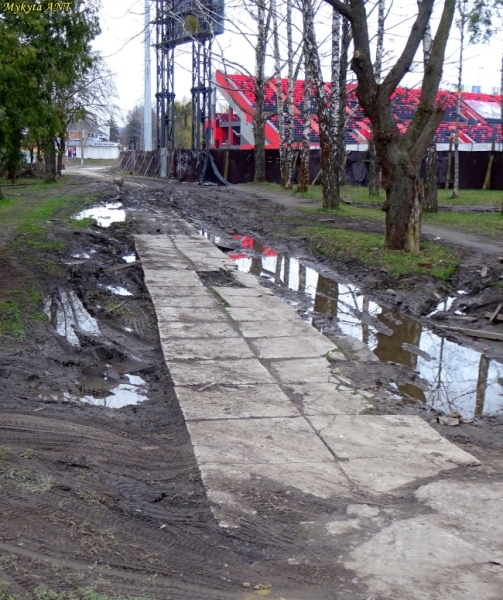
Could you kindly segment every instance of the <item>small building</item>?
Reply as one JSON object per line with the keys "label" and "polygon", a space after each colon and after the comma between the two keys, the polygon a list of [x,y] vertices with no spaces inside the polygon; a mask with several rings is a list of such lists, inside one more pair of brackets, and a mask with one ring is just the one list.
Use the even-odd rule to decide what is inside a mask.
{"label": "small building", "polygon": [[110,130],[109,126],[100,124],[96,115],[91,113],[87,113],[85,118],[75,122],[71,122],[68,128],[67,133],[66,156],[72,158],[97,159],[114,159],[118,158],[120,151],[120,143],[110,141]]}

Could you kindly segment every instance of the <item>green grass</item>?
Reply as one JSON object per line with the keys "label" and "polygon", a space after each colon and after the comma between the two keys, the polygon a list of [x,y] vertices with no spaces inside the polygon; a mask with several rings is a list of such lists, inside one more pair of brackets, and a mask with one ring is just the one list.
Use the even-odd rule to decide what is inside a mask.
{"label": "green grass", "polygon": [[7,479],[12,480],[20,490],[32,493],[43,493],[59,487],[58,481],[50,475],[40,473],[36,473],[29,469],[25,469],[21,470],[17,469],[9,469],[2,472],[0,477]]}
{"label": "green grass", "polygon": [[[438,189],[439,206],[446,206],[488,205],[497,206],[501,206],[503,199],[503,191],[495,190],[459,190],[459,199],[452,199],[452,190]],[[381,189],[379,197],[369,197],[367,187],[359,186],[346,185],[341,187],[341,196],[346,196],[354,203],[374,204],[378,205],[383,203],[385,199],[385,191]],[[311,186],[307,193],[297,194],[295,188],[291,191],[286,191],[281,188],[279,184],[266,183],[261,185],[274,192],[279,192],[290,195],[295,195],[303,198],[317,200],[321,203],[322,197],[322,185]]]}
{"label": "green grass", "polygon": [[[419,254],[385,250],[383,246],[384,238],[382,234],[351,231],[339,228],[316,227],[297,227],[294,232],[308,238],[311,246],[317,251],[334,260],[348,261],[357,260],[371,267],[383,269],[391,275],[396,276],[412,274],[427,274],[445,280],[452,276],[460,260],[460,256],[456,251],[440,245],[425,243],[423,248]],[[433,268],[419,266],[418,262],[431,263]]]}
{"label": "green grass", "polygon": [[24,335],[24,327],[19,304],[14,300],[9,299],[2,302],[0,302],[0,337],[7,336],[17,338],[22,338]]}
{"label": "green grass", "polygon": [[[49,186],[42,184],[28,185],[19,189],[20,196],[13,196],[14,185],[4,189],[5,199],[0,202],[0,267],[2,283],[0,287],[0,342],[5,338],[19,339],[24,337],[28,321],[33,319],[41,321],[46,318],[42,310],[42,294],[40,286],[40,276],[47,275],[52,277],[61,272],[61,264],[47,253],[60,253],[64,247],[63,242],[51,234],[51,218],[70,223],[70,217],[90,200],[83,195],[65,194],[63,190],[58,193],[59,184]],[[16,265],[13,270],[7,265]]]}
{"label": "green grass", "polygon": [[0,446],[0,460],[8,460],[14,456],[14,454],[11,448],[6,446]]}
{"label": "green grass", "polygon": [[427,213],[423,213],[423,222],[430,224],[452,229],[459,230],[495,237],[500,237],[503,233],[503,214],[499,213],[439,213],[433,214]]}
{"label": "green grass", "polygon": [[104,593],[97,592],[92,589],[81,589],[73,592],[57,592],[48,588],[45,586],[40,586],[35,589],[34,593],[36,600],[150,600],[145,597],[135,597],[119,595],[111,595]]}
{"label": "green grass", "polygon": [[307,206],[299,206],[298,210],[303,213],[307,213],[325,215],[329,218],[331,217],[329,216],[350,218],[365,221],[375,221],[384,223],[385,219],[385,213],[381,209],[367,208],[351,205],[341,204],[337,211],[321,207]]}

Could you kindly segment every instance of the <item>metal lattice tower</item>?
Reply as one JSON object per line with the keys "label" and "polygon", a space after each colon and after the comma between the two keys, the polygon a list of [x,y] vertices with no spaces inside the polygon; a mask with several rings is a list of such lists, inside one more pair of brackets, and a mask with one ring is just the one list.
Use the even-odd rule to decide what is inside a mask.
{"label": "metal lattice tower", "polygon": [[156,0],[156,14],[155,21],[156,30],[157,86],[156,100],[157,110],[157,148],[174,148],[174,105],[175,95],[174,90],[175,50],[177,46],[191,42],[193,46],[192,51],[192,149],[210,148],[212,119],[211,52],[212,38],[224,32],[224,0]]}
{"label": "metal lattice tower", "polygon": [[197,150],[209,148],[211,143],[211,126],[205,127],[206,121],[210,126],[212,122],[211,105],[212,107],[211,64],[211,49],[212,41],[211,39],[206,42],[193,42],[192,51],[192,86],[191,90],[192,96],[192,148]]}

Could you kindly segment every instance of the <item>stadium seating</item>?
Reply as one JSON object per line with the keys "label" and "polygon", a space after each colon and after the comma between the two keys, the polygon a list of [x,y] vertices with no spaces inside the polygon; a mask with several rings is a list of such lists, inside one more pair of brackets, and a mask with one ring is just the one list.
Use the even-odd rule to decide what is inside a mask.
{"label": "stadium seating", "polygon": [[[496,95],[467,93],[462,92],[460,127],[460,141],[467,143],[491,143],[494,138],[498,142],[502,142],[501,125],[493,119],[489,122],[472,107],[465,103],[468,101],[485,102],[494,107],[494,103],[501,104],[501,97]],[[348,144],[365,143],[370,137],[370,123],[358,102],[354,84],[349,84],[347,90],[345,139]],[[414,117],[420,100],[421,90],[415,89],[397,88],[391,98],[399,132],[404,133]],[[457,107],[457,93],[443,90],[437,93],[437,104],[444,109],[444,115],[436,133],[436,143],[448,143],[451,135],[455,130]],[[303,126],[304,81],[296,81],[293,94],[294,116],[294,143],[302,140]],[[253,78],[248,76],[234,74],[228,76],[229,87],[241,91],[253,108],[255,102],[255,88]],[[264,111],[274,113],[277,109],[277,92],[276,79],[272,78],[266,83],[264,98]],[[311,129],[311,144],[319,144],[319,136],[316,112],[317,108],[314,89],[311,89],[310,97]],[[282,79],[281,86],[284,99],[288,92],[288,80]],[[329,100],[331,92],[331,83],[325,83],[325,92]],[[269,120],[277,128],[277,115]]]}

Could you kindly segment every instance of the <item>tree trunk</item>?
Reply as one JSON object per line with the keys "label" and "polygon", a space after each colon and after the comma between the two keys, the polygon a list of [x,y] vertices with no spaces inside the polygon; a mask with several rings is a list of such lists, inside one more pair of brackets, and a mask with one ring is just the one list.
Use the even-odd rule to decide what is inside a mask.
{"label": "tree trunk", "polygon": [[465,16],[462,14],[459,26],[460,32],[460,48],[458,72],[458,84],[456,108],[455,139],[454,146],[454,177],[452,198],[456,200],[459,196],[459,134],[461,114],[461,101],[462,75],[463,61],[464,39]]}
{"label": "tree trunk", "polygon": [[[376,59],[374,65],[374,73],[377,83],[381,83],[382,62],[384,42],[385,8],[385,0],[379,0],[378,9],[378,21],[376,47]],[[369,164],[368,189],[370,197],[379,197],[379,192],[378,171],[379,171],[377,154],[373,137],[373,132],[371,126],[371,136],[369,142]]]}
{"label": "tree trunk", "polygon": [[379,182],[378,180],[379,176],[378,171],[379,171],[377,155],[375,144],[373,138],[373,133],[371,130],[371,135],[368,146],[369,148],[369,160],[368,183],[368,189],[369,197],[379,197]]}
{"label": "tree trunk", "polygon": [[56,183],[56,152],[54,140],[55,139],[51,138],[45,142],[44,147],[45,169],[45,183]]}
{"label": "tree trunk", "polygon": [[332,121],[331,126],[331,135],[333,142],[333,159],[336,182],[337,190],[337,196],[340,197],[339,168],[338,169],[340,153],[345,153],[345,146],[340,147],[338,143],[339,139],[338,137],[340,110],[339,104],[340,100],[339,90],[340,80],[340,24],[341,18],[339,13],[334,8],[332,16],[332,46],[331,69],[331,117]]}
{"label": "tree trunk", "polygon": [[317,105],[320,143],[320,161],[323,174],[322,187],[323,207],[335,209],[340,205],[339,180],[336,174],[337,166],[334,160],[333,142],[331,138],[332,126],[332,120],[325,89],[314,29],[313,9],[311,0],[304,0],[303,5],[303,17],[305,46],[309,62],[310,72],[313,80]]}
{"label": "tree trunk", "polygon": [[[419,253],[420,247],[421,208],[423,198],[423,186],[420,179],[419,168],[410,164],[408,155],[395,148],[382,158],[388,166],[385,209],[386,213],[386,228],[385,247],[392,250],[400,249],[410,252]],[[399,158],[394,160],[393,154]]]}
{"label": "tree trunk", "polygon": [[293,146],[294,124],[294,106],[293,99],[295,83],[293,60],[294,62],[293,40],[292,17],[292,0],[287,0],[286,8],[287,10],[287,17],[286,21],[287,29],[287,54],[288,76],[287,110],[286,125],[286,149],[285,158],[287,175],[285,188],[289,190],[292,189],[293,168]]}
{"label": "tree trunk", "polygon": [[264,0],[257,0],[257,19],[258,27],[257,44],[255,52],[256,64],[255,91],[255,112],[253,117],[255,146],[255,164],[254,183],[266,182],[265,164],[265,133],[264,129],[266,120],[264,116],[264,90],[265,86],[264,75],[266,52],[267,34],[269,27],[271,15],[270,11],[266,20],[266,10]]}
{"label": "tree trunk", "polygon": [[423,209],[428,212],[438,212],[438,200],[437,177],[437,159],[436,144],[434,140],[433,142],[428,148],[426,155],[425,176]]}
{"label": "tree trunk", "polygon": [[281,187],[286,188],[287,174],[285,155],[285,127],[284,108],[282,84],[281,71],[281,61],[279,43],[279,37],[277,13],[277,4],[276,0],[272,0],[271,4],[273,13],[273,40],[275,67],[277,105],[277,118],[279,137],[279,152],[281,180]]}
{"label": "tree trunk", "polygon": [[307,57],[307,53],[304,53],[305,67],[304,98],[303,101],[303,133],[300,170],[297,192],[303,193],[308,191],[309,181],[310,144],[311,138],[311,82]]}
{"label": "tree trunk", "polygon": [[[423,205],[423,209],[429,212],[438,212],[437,165],[436,133],[426,153],[426,161],[425,178],[424,182],[425,192]],[[431,28],[428,23],[423,40],[423,55],[424,71],[426,72],[431,55],[432,43]],[[417,3],[420,10],[423,0],[418,0]]]}
{"label": "tree trunk", "polygon": [[339,111],[338,128],[337,145],[340,150],[338,159],[339,185],[346,185],[347,181],[346,176],[346,152],[345,129],[347,121],[346,113],[347,97],[347,87],[348,53],[351,40],[350,27],[349,21],[345,18],[342,19],[341,44],[340,64],[339,101]]}

